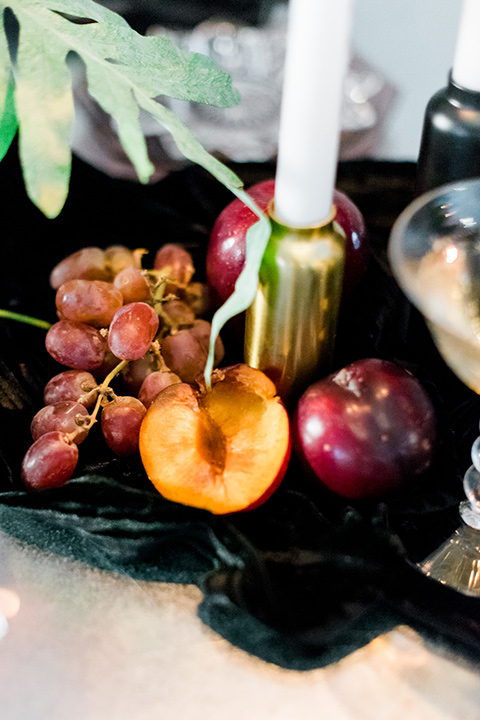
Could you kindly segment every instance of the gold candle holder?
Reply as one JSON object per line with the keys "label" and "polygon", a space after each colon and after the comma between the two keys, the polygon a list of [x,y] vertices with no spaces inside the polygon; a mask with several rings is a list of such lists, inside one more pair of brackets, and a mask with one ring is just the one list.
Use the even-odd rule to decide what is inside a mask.
{"label": "gold candle holder", "polygon": [[255,299],[246,315],[245,348],[245,361],[252,366],[262,370],[275,382],[278,393],[287,404],[297,399],[310,383],[328,373],[331,368],[342,287],[346,234],[335,220],[336,210],[333,206],[331,216],[319,226],[305,228],[293,228],[282,225],[270,211],[272,231],[261,265],[258,288]]}

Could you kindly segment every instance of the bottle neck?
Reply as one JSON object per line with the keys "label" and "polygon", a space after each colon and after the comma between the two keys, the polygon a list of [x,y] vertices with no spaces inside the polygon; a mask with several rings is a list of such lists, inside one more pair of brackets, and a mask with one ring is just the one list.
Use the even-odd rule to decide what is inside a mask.
{"label": "bottle neck", "polygon": [[454,105],[472,109],[475,110],[480,110],[480,91],[471,90],[456,83],[452,78],[452,74],[450,73],[448,84],[445,91],[448,99]]}

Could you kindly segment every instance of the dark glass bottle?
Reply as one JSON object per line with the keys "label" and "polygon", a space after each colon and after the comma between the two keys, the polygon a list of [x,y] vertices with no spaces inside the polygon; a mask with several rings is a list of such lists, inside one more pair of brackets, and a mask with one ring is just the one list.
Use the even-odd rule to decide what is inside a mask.
{"label": "dark glass bottle", "polygon": [[429,102],[426,109],[417,170],[417,193],[420,194],[430,189],[453,181],[476,177],[480,177],[480,92],[461,87],[450,78],[448,85],[435,94]]}

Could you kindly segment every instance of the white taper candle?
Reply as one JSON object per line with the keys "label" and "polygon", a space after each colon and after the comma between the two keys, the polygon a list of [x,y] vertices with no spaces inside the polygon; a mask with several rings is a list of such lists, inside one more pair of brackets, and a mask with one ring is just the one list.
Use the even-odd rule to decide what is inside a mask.
{"label": "white taper candle", "polygon": [[275,214],[279,221],[290,227],[308,227],[322,222],[330,215],[338,159],[344,81],[349,59],[349,43],[353,0],[290,0],[288,22],[285,71],[281,109],[275,197]]}
{"label": "white taper candle", "polygon": [[476,91],[480,91],[480,0],[464,0],[462,8],[452,71],[452,80],[457,84],[470,90]]}

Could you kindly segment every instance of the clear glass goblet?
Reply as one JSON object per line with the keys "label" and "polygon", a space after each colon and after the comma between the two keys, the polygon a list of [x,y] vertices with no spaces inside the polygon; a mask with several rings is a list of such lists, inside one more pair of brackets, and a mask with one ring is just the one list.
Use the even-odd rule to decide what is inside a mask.
{"label": "clear glass goblet", "polygon": [[[412,202],[401,214],[392,229],[389,246],[389,256],[392,270],[400,286],[408,298],[422,313],[437,347],[448,365],[468,387],[480,395],[480,178],[445,185],[426,193]],[[480,595],[480,436],[472,446],[472,464],[465,474],[463,482],[466,498],[459,507],[461,523],[457,531],[435,552],[418,565],[430,576],[467,594]]]}

